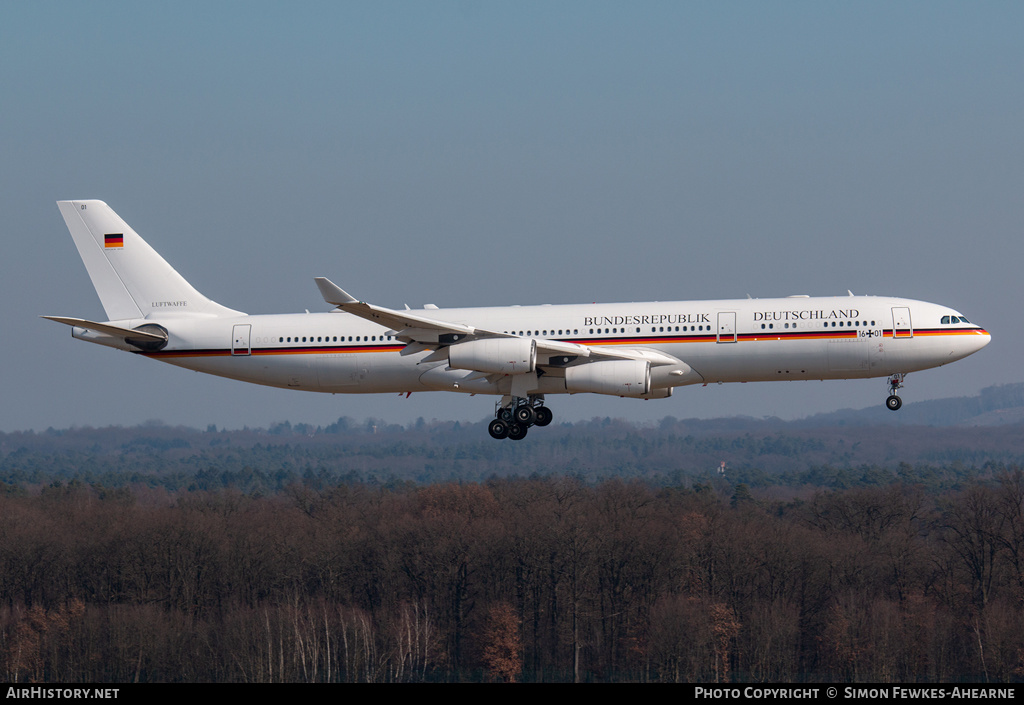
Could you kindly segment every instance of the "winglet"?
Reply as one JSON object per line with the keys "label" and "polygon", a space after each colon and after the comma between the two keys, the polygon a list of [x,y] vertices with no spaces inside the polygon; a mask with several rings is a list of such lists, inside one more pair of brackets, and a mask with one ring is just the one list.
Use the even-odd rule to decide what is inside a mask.
{"label": "winglet", "polygon": [[316,277],[315,281],[322,296],[327,303],[337,306],[341,306],[345,304],[359,303],[356,299],[325,277]]}

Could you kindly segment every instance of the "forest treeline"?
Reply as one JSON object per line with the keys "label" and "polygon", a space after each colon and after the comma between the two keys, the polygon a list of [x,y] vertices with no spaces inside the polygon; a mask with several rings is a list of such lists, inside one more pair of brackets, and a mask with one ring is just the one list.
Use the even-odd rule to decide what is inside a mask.
{"label": "forest treeline", "polygon": [[611,478],[640,479],[659,486],[677,486],[724,475],[731,484],[744,483],[752,487],[811,486],[836,489],[887,485],[895,481],[922,485],[931,490],[949,489],[999,465],[1024,465],[1023,424],[975,427],[877,426],[822,427],[753,419],[679,420],[669,417],[650,427],[607,418],[548,426],[519,443],[496,443],[487,436],[485,423],[418,422],[405,427],[371,419],[359,422],[344,418],[325,427],[283,422],[266,429],[202,430],[151,423],[131,428],[113,427],[0,433],[0,492],[44,485],[56,479],[115,487],[141,484],[174,492],[232,487],[248,494],[277,492],[294,483],[321,486],[345,483],[484,481],[494,476],[571,475],[593,482]]}
{"label": "forest treeline", "polygon": [[999,682],[1024,680],[1024,471],[1001,465],[955,488],[932,492],[905,482],[832,491],[805,491],[784,498],[720,479],[677,487],[614,479],[591,484],[576,476],[525,477],[428,484],[347,482],[324,487],[298,481],[266,495],[230,489],[177,491],[135,483],[116,488],[62,481],[0,497],[0,678],[9,682],[292,681],[742,681]]}

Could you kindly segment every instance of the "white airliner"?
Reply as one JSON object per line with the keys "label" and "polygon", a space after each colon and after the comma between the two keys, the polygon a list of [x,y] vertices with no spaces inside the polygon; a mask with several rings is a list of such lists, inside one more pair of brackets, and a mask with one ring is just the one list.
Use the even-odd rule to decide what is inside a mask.
{"label": "white airliner", "polygon": [[501,396],[488,432],[495,438],[523,439],[531,425],[546,426],[553,418],[544,398],[556,394],[591,393],[646,399],[670,397],[675,387],[709,383],[888,377],[890,410],[900,409],[899,390],[907,373],[937,367],[970,355],[990,343],[989,333],[949,307],[908,299],[868,296],[816,297],[442,309],[395,310],[359,301],[324,277],[314,279],[324,300],[335,308],[329,312],[282,315],[250,315],[219,305],[199,293],[102,200],[57,202],[106,312],[107,322],[52,316],[44,317],[71,326],[74,337],[214,375],[281,388],[333,393],[448,391]]}

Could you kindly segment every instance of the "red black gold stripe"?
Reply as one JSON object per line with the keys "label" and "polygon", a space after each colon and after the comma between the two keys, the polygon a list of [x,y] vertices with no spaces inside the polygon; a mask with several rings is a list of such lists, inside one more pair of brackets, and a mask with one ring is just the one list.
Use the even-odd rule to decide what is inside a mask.
{"label": "red black gold stripe", "polygon": [[123,234],[104,234],[104,248],[123,248]]}
{"label": "red black gold stripe", "polygon": [[[406,345],[392,343],[373,345],[346,345],[287,346],[267,348],[252,348],[249,354],[253,356],[272,355],[380,353],[400,352]],[[596,347],[605,346],[657,345],[718,342],[715,332],[702,335],[627,336],[604,338],[562,338],[558,340]],[[831,330],[825,331],[795,331],[791,332],[765,331],[737,335],[737,341],[756,341],[850,339],[858,339],[858,330]],[[171,358],[232,356],[232,350],[226,348],[220,349],[172,350],[136,353],[149,357],[166,359]],[[960,335],[988,335],[987,331],[980,328],[964,329],[937,328],[933,329],[916,329],[912,332],[915,337]],[[890,329],[884,329],[881,338],[892,339],[894,332]]]}
{"label": "red black gold stripe", "polygon": [[[317,354],[321,355],[332,354],[381,353],[398,352],[404,348],[405,344],[389,345],[316,346],[303,347],[252,348],[248,356]],[[204,357],[233,356],[231,349],[197,349],[193,350],[170,350],[151,352],[138,352],[143,356],[161,359],[192,357]]]}

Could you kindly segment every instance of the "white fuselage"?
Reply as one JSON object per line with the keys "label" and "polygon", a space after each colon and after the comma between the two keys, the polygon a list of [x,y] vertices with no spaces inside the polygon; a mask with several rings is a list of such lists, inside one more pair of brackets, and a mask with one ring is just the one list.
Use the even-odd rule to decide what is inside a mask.
{"label": "white fuselage", "polygon": [[206,373],[269,386],[330,393],[365,393],[439,391],[501,395],[487,432],[495,439],[523,440],[529,427],[550,425],[554,414],[545,404],[546,394],[589,393],[648,399],[669,397],[675,387],[709,383],[889,377],[888,409],[898,410],[902,403],[897,393],[907,373],[940,366],[967,356],[988,344],[990,334],[948,307],[906,299],[864,296],[634,303],[397,310],[361,301],[325,277],[313,278],[324,302],[336,308],[327,314],[249,315],[214,302],[200,293],[102,200],[58,201],[58,206],[106,313],[107,322],[58,315],[43,317],[72,328],[75,337]]}
{"label": "white fuselage", "polygon": [[[669,391],[671,387],[702,383],[883,377],[936,367],[968,356],[990,342],[989,334],[945,306],[891,297],[851,296],[604,304],[523,306],[410,311],[440,321],[469,325],[538,340],[566,341],[594,348],[654,349],[684,361],[689,369],[671,374],[671,366],[654,368],[651,389]],[[89,330],[76,327],[74,336],[124,349],[193,370],[269,386],[332,393],[443,391],[508,395],[512,375],[485,377],[467,370],[450,369],[445,361],[424,362],[430,351],[401,354],[406,345],[385,327],[341,311],[319,313],[202,318],[153,313],[146,318],[117,322],[128,329],[155,322],[168,330],[168,345],[157,352],[142,352]],[[544,394],[568,393],[564,377],[553,367],[537,379],[529,393]]]}

